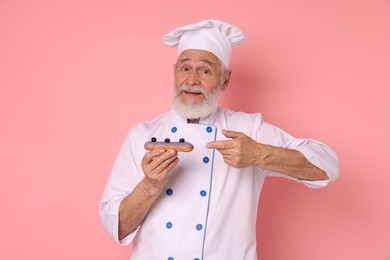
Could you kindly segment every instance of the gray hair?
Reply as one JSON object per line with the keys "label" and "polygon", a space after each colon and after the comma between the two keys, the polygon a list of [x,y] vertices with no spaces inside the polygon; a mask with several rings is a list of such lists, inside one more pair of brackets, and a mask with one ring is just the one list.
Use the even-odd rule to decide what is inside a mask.
{"label": "gray hair", "polygon": [[218,87],[222,90],[224,90],[223,85],[224,83],[227,79],[227,77],[229,70],[224,64],[221,60],[220,62],[221,74],[220,86]]}

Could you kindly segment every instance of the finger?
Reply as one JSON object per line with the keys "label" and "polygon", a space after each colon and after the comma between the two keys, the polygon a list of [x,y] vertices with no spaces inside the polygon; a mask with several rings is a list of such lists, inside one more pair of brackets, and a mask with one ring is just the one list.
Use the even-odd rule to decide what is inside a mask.
{"label": "finger", "polygon": [[169,173],[178,163],[179,159],[177,156],[166,161],[161,164],[155,169],[148,174],[149,177],[155,180],[161,180],[161,181],[166,179]]}
{"label": "finger", "polygon": [[216,141],[210,142],[206,144],[206,148],[212,149],[216,149],[220,150],[229,149],[233,147],[233,142],[229,140],[224,140],[220,141]]}
{"label": "finger", "polygon": [[[210,142],[205,146],[208,148],[213,149],[229,149],[234,147],[234,142],[232,142],[229,140],[222,140],[224,141],[218,141]],[[225,136],[225,137],[233,139],[240,137],[244,135],[243,133],[229,130],[223,129],[222,131]]]}
{"label": "finger", "polygon": [[151,163],[154,159],[156,157],[163,154],[166,151],[163,149],[156,149],[151,151],[150,151],[145,154],[142,160],[142,164],[146,165],[147,164]]}
{"label": "finger", "polygon": [[166,175],[178,164],[179,160],[179,159],[180,158],[176,157],[165,167],[166,168],[162,170],[161,174]]}
{"label": "finger", "polygon": [[232,138],[232,139],[240,137],[242,134],[243,133],[229,130],[223,129],[222,132],[227,138]]}
{"label": "finger", "polygon": [[168,166],[164,169],[159,169],[161,170],[156,169],[153,171],[148,172],[144,172],[145,174],[145,178],[149,181],[158,185],[164,185],[166,184],[169,172],[178,164],[179,158],[177,157],[175,158],[173,158],[172,162],[170,162]]}
{"label": "finger", "polygon": [[159,167],[161,171],[161,166],[163,168],[167,167],[172,160],[177,157],[177,152],[173,150],[167,150],[162,154],[158,156],[154,157],[154,158],[149,164],[151,168],[151,170],[153,170]]}
{"label": "finger", "polygon": [[[170,165],[177,157],[178,156],[174,156],[172,157],[166,158],[165,160],[161,160],[159,164],[157,166],[156,164],[156,169],[161,172],[162,171]],[[159,159],[161,159],[160,157]]]}

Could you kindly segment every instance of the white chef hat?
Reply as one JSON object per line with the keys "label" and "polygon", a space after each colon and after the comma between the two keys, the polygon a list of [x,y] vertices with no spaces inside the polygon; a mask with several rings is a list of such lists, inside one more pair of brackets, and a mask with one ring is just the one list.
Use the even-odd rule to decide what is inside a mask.
{"label": "white chef hat", "polygon": [[180,55],[184,50],[191,49],[205,50],[210,52],[217,56],[223,63],[227,67],[228,67],[231,54],[231,48],[246,39],[244,34],[241,30],[234,26],[225,22],[217,20],[205,20],[200,22],[188,25],[175,29],[164,36],[162,41],[169,47],[178,47],[178,55]]}

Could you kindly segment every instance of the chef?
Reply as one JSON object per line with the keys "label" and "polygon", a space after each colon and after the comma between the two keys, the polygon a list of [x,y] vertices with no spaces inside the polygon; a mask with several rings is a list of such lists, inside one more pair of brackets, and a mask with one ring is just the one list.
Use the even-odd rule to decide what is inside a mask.
{"label": "chef", "polygon": [[[132,259],[153,260],[216,260],[227,259],[256,260],[256,224],[258,203],[265,176],[279,176],[300,182],[309,187],[318,188],[326,186],[338,177],[338,159],[334,152],[324,144],[313,140],[295,138],[282,130],[264,121],[260,113],[249,114],[235,111],[218,106],[218,96],[228,85],[231,74],[229,67],[231,48],[246,39],[244,33],[233,25],[217,20],[206,20],[178,28],[165,35],[163,39],[166,46],[178,48],[178,56],[175,66],[172,110],[163,114],[152,120],[135,125],[129,132],[121,148],[106,186],[100,205],[100,215],[103,226],[112,238],[122,245],[127,245],[133,242]],[[151,139],[177,141],[183,138],[195,147],[191,152],[184,153],[169,149],[157,148],[147,152],[143,144]]]}

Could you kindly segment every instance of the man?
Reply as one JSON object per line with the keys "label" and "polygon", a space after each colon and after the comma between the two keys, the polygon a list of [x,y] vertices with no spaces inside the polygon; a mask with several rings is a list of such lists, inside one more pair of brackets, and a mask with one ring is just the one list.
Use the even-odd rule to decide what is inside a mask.
{"label": "man", "polygon": [[[235,112],[217,105],[219,95],[228,85],[231,73],[228,67],[232,47],[245,39],[244,34],[237,28],[225,22],[214,20],[208,20],[175,29],[163,38],[166,45],[178,48],[178,58],[175,66],[173,96],[173,109],[151,121],[138,124],[131,129],[120,151],[107,184],[100,206],[102,224],[113,239],[124,245],[134,242],[132,259],[169,260],[196,259],[218,260],[225,259],[256,260],[256,218],[258,202],[265,176],[281,176],[297,181],[314,188],[325,186],[338,177],[338,157],[325,145],[312,140],[296,139],[276,127],[264,122],[260,114],[250,114]],[[161,141],[165,139],[176,140],[183,138],[194,145],[194,151],[187,153],[179,153],[173,150],[157,149],[147,152],[142,147],[152,136]]]}

